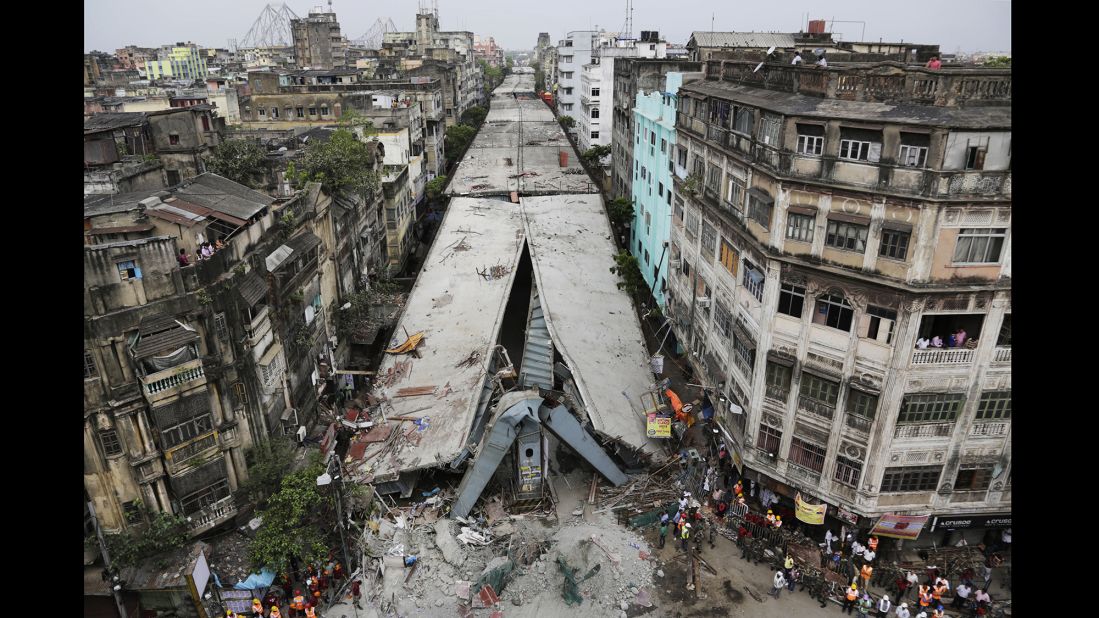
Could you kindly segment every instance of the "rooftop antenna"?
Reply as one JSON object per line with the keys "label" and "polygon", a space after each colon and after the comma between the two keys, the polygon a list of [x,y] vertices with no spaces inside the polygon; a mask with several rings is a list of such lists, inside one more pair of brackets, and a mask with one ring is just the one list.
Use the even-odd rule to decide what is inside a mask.
{"label": "rooftop antenna", "polygon": [[711,24],[711,35],[714,31],[714,22],[716,15],[716,13],[712,13]]}
{"label": "rooftop antenna", "polygon": [[632,39],[632,20],[633,4],[632,0],[626,0],[627,16],[626,20],[625,35],[625,39]]}

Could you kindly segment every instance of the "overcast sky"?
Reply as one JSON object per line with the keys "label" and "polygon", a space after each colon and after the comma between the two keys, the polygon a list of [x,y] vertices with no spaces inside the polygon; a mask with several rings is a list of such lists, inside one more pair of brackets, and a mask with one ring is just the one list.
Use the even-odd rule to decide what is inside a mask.
{"label": "overcast sky", "polygon": [[[865,22],[865,39],[939,44],[944,52],[1010,51],[1011,0],[922,0],[918,2],[894,0],[802,0],[739,2],[708,0],[634,0],[634,32],[657,29],[670,42],[684,44],[695,29],[714,30],[795,32],[803,28],[807,17],[836,22],[831,29],[845,40],[863,39],[863,24],[838,22]],[[111,51],[129,44],[151,47],[187,40],[209,47],[227,47],[229,39],[243,39],[266,4],[256,0],[84,0],[84,48]],[[599,27],[618,32],[625,23],[625,0],[559,0],[538,2],[509,0],[438,0],[441,26],[445,30],[469,30],[481,36],[491,36],[507,50],[532,49],[540,31],[548,32],[554,44],[569,31]],[[391,18],[399,30],[413,30],[418,0],[360,1],[332,0],[343,35],[353,39],[362,36],[378,18]],[[314,5],[306,0],[292,0],[287,3],[296,14],[304,17]]]}

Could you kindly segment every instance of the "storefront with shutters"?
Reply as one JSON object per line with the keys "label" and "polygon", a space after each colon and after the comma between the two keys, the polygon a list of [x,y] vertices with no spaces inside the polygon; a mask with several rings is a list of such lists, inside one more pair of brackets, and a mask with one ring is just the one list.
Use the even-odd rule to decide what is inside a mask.
{"label": "storefront with shutters", "polygon": [[1003,532],[1011,528],[1012,518],[1011,513],[996,513],[998,514],[937,515],[932,517],[929,523],[928,535],[938,546],[955,546],[963,542],[968,545],[984,544],[988,547],[995,548],[1003,545]]}

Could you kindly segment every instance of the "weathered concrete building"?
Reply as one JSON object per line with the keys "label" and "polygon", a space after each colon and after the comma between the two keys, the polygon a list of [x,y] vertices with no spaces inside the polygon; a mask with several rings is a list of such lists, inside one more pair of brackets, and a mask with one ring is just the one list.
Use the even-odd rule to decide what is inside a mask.
{"label": "weathered concrete building", "polygon": [[668,314],[702,382],[722,395],[718,416],[728,446],[747,474],[789,497],[797,492],[866,518],[888,512],[940,515],[1007,513],[1011,506],[1011,75],[1009,70],[928,70],[889,63],[821,68],[768,64],[756,73],[756,62],[708,61],[705,80],[685,85],[679,90]]}
{"label": "weathered concrete building", "polygon": [[340,28],[335,13],[312,9],[306,18],[292,19],[290,24],[294,47],[294,55],[298,68],[322,70],[341,69],[347,68],[346,41],[340,34]]}
{"label": "weathered concrete building", "polygon": [[204,104],[148,113],[147,118],[153,140],[153,147],[159,160],[163,163],[168,184],[175,185],[185,179],[194,177],[206,171],[204,159],[221,140],[220,134],[224,131],[224,118],[214,116],[212,105]]}
{"label": "weathered concrete building", "polygon": [[158,160],[149,158],[154,152],[152,133],[144,113],[105,113],[92,116],[84,122],[84,195],[122,193],[164,188],[166,184],[163,164]]}
{"label": "weathered concrete building", "polygon": [[616,198],[630,195],[633,175],[633,151],[636,140],[636,126],[634,112],[635,98],[638,93],[648,93],[661,90],[665,83],[665,75],[671,72],[684,73],[684,81],[694,79],[701,70],[701,63],[679,59],[619,58],[614,62],[613,79],[614,96],[612,110],[613,119],[612,132],[612,180],[611,195]]}
{"label": "weathered concrete building", "polygon": [[484,103],[483,74],[475,61],[474,50],[474,33],[467,31],[440,31],[438,12],[421,12],[416,15],[416,32],[386,32],[383,36],[382,48],[379,53],[380,58],[389,59],[387,69],[379,77],[432,77],[440,80],[443,85],[446,120],[447,126],[454,126],[468,108]]}
{"label": "weathered concrete building", "polygon": [[[315,182],[288,199],[274,199],[209,173],[170,189],[85,200],[85,292],[85,490],[106,530],[115,531],[142,520],[144,512],[168,511],[190,516],[195,535],[232,520],[238,509],[231,494],[248,477],[244,451],[272,436],[287,436],[315,423],[333,375],[332,315],[351,293],[361,290],[370,267],[368,241],[378,228],[378,197],[332,199]],[[181,266],[177,260],[180,248],[190,253],[193,243],[217,239],[226,245],[211,258]]]}

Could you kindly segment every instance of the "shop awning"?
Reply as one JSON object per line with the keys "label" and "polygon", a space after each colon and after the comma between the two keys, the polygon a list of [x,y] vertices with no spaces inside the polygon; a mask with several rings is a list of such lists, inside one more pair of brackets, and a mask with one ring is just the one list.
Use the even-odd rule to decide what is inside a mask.
{"label": "shop awning", "polygon": [[931,515],[922,515],[914,516],[890,514],[885,514],[880,517],[871,532],[872,535],[909,540],[914,540],[918,538]]}

